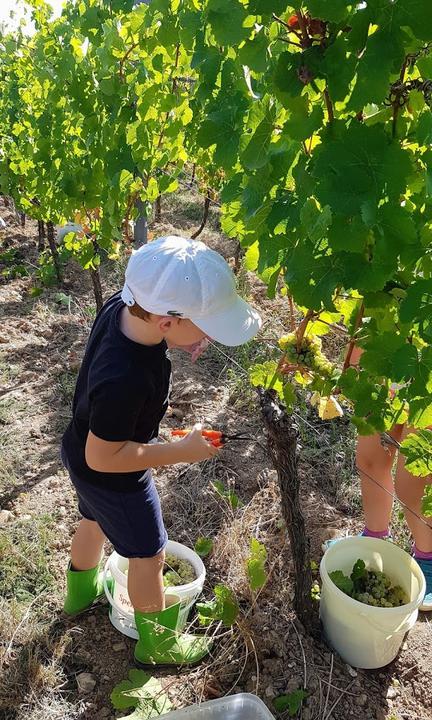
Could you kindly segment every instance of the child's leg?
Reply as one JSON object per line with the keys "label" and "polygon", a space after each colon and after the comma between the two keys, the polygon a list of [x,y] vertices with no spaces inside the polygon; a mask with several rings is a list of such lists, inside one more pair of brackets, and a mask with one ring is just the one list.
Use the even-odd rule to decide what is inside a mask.
{"label": "child's leg", "polygon": [[71,548],[71,561],[72,569],[78,571],[89,570],[99,565],[101,559],[103,547],[106,537],[97,522],[84,518],[80,522],[73,538]]}
{"label": "child's leg", "polygon": [[[358,440],[356,459],[357,466],[359,470],[361,481],[362,500],[365,518],[365,527],[369,532],[387,535],[393,504],[393,486],[392,469],[395,453],[395,448],[386,448],[382,446],[380,434],[371,436],[360,436]],[[390,434],[398,441],[402,433],[402,426],[396,426]]]}
{"label": "child's leg", "polygon": [[133,558],[129,559],[128,583],[128,591],[131,602],[135,610],[144,613],[148,613],[159,612],[165,609],[164,587],[163,580],[163,569],[165,558],[165,552],[163,551],[153,557],[147,558]]}
{"label": "child's leg", "polygon": [[[423,553],[432,553],[432,519],[423,517],[424,522],[414,515],[408,508],[410,508],[419,515],[421,515],[421,502],[424,491],[425,485],[431,484],[432,480],[430,477],[426,478],[415,477],[406,470],[405,464],[406,460],[401,453],[398,460],[395,483],[396,492],[400,500],[408,507],[404,507],[405,518],[413,536],[415,543],[415,549]],[[409,428],[404,431],[403,437],[412,432]]]}

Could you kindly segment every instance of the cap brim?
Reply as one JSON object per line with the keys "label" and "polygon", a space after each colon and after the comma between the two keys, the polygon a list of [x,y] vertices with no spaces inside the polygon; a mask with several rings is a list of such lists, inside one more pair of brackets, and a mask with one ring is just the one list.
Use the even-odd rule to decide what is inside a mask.
{"label": "cap brim", "polygon": [[258,312],[240,297],[236,296],[232,303],[225,309],[217,314],[207,315],[203,318],[190,318],[194,324],[207,334],[212,339],[226,346],[238,346],[244,344],[255,336],[261,327],[262,320]]}

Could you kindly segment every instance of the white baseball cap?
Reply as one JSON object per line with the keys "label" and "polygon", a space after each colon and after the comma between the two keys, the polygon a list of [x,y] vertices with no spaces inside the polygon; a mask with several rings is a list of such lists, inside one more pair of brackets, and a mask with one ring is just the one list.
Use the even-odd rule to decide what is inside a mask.
{"label": "white baseball cap", "polygon": [[210,249],[202,242],[173,235],[159,238],[133,252],[126,269],[124,286],[121,295],[123,302],[130,307],[136,302],[142,308],[154,314],[189,319],[212,339],[228,346],[239,346],[251,339],[259,330],[262,322],[258,313],[237,294],[234,274],[224,259],[216,252]]}

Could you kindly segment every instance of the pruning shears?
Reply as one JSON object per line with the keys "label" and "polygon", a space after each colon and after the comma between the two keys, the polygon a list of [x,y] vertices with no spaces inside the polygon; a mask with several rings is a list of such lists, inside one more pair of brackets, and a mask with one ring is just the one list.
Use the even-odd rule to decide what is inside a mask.
{"label": "pruning shears", "polygon": [[[239,434],[230,435],[218,430],[202,430],[201,433],[203,437],[211,442],[214,447],[222,448],[227,441],[246,441],[253,440],[252,437]],[[175,429],[170,432],[173,437],[183,437],[189,434],[190,430],[184,429]]]}

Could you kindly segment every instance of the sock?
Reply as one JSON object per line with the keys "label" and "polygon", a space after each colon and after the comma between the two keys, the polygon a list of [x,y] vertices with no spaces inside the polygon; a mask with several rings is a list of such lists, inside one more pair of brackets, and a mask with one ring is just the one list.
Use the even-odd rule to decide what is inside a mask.
{"label": "sock", "polygon": [[380,531],[372,531],[365,527],[362,533],[362,536],[375,538],[382,539],[389,537],[389,533],[388,529],[387,529]]}
{"label": "sock", "polygon": [[431,560],[432,562],[432,552],[424,552],[418,549],[417,548],[415,544],[414,543],[413,550],[414,558],[418,559]]}

